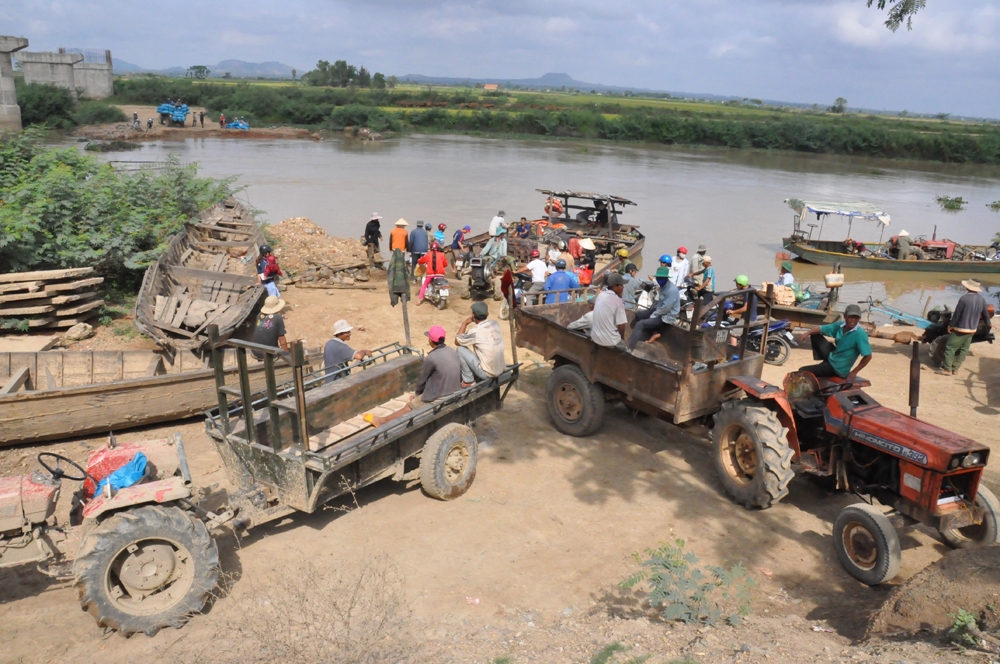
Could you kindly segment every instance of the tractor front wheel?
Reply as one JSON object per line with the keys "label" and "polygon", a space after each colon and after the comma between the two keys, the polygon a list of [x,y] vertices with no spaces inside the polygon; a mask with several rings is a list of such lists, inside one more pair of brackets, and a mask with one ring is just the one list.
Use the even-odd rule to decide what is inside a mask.
{"label": "tractor front wheel", "polygon": [[1000,543],[1000,503],[992,492],[981,484],[974,504],[983,511],[983,519],[982,523],[961,528],[940,531],[941,536],[951,547],[959,549],[972,548],[993,544]]}
{"label": "tractor front wheel", "polygon": [[88,533],[74,562],[75,585],[82,609],[92,614],[100,626],[115,629],[125,637],[140,631],[151,637],[164,627],[181,627],[192,615],[203,608],[218,579],[219,571],[218,548],[203,523],[179,508],[150,505],[112,515]]}
{"label": "tractor front wheel", "polygon": [[787,431],[778,420],[774,412],[752,400],[727,401],[716,415],[712,432],[713,451],[717,472],[725,490],[734,500],[749,509],[754,507],[767,508],[787,495],[789,483],[795,474],[791,469],[792,452],[786,440]]}
{"label": "tractor front wheel", "polygon": [[884,514],[872,505],[862,503],[845,507],[838,515],[834,523],[833,532],[835,550],[842,565],[849,574],[866,585],[873,586],[889,581],[898,574],[901,563],[901,549],[898,536],[892,525]]}

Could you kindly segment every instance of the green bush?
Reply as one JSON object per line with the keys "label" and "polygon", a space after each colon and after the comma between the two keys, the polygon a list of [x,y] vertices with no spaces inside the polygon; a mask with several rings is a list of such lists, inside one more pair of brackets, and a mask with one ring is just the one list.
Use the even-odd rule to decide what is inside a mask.
{"label": "green bush", "polygon": [[74,149],[47,149],[42,142],[44,133],[36,129],[0,137],[0,256],[0,265],[11,271],[22,271],[93,266],[113,282],[128,283],[140,278],[143,270],[163,252],[173,235],[203,209],[231,194],[230,182],[196,178],[196,165],[182,166],[174,159],[162,171],[125,173]]}
{"label": "green bush", "polygon": [[105,124],[123,122],[127,122],[128,118],[120,108],[101,101],[88,101],[80,103],[76,109],[71,115],[72,120],[77,124],[82,125]]}
{"label": "green bush", "polygon": [[67,128],[73,125],[72,115],[75,104],[73,97],[67,89],[55,86],[35,83],[24,83],[21,78],[15,78],[15,84],[17,97],[21,112],[21,117],[23,126],[42,125],[53,128]]}

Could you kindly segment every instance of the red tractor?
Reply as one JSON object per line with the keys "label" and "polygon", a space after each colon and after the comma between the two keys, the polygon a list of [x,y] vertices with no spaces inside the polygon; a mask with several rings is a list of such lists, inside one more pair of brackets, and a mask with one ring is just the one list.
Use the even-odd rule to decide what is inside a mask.
{"label": "red tractor", "polygon": [[[716,417],[712,434],[714,459],[726,493],[747,508],[767,508],[787,495],[794,469],[827,479],[835,488],[857,494],[868,501],[843,508],[833,526],[834,545],[841,563],[850,574],[869,586],[889,581],[900,571],[901,549],[896,529],[921,523],[938,530],[943,540],[956,549],[997,543],[1000,508],[996,496],[980,483],[991,450],[984,445],[880,405],[860,388],[871,386],[868,380],[818,379],[805,371],[786,375],[782,389],[751,376],[730,379],[731,386],[745,390],[746,398],[724,403]],[[892,509],[887,514],[874,501]]]}
{"label": "red tractor", "polygon": [[[179,627],[203,607],[219,576],[218,550],[203,518],[217,516],[196,507],[180,435],[170,439],[115,445],[112,437],[108,447],[91,452],[85,468],[60,455],[46,452],[37,456],[42,469],[28,475],[0,478],[0,568],[36,563],[39,571],[53,577],[74,579],[82,609],[91,613],[99,625],[117,630],[125,636],[141,631],[150,636],[165,626]],[[104,479],[136,458],[142,452],[145,464],[138,481],[117,489]],[[55,512],[63,479],[82,482],[73,496],[68,526],[56,524]]]}

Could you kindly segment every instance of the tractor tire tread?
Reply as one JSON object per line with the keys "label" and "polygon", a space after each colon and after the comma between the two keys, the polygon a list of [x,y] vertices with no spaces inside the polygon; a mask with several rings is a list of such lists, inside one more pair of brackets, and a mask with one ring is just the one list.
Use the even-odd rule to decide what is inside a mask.
{"label": "tractor tire tread", "polygon": [[[599,429],[603,420],[605,405],[603,389],[589,380],[577,364],[568,363],[557,367],[552,373],[546,385],[546,400],[550,416],[556,428],[562,433],[576,437],[588,437]],[[577,422],[566,422],[558,413],[555,405],[554,394],[557,385],[563,382],[572,383],[580,393],[583,404],[583,413]]]}
{"label": "tractor tire tread", "polygon": [[[763,453],[760,460],[763,465],[760,482],[753,482],[747,491],[740,490],[729,482],[723,481],[724,486],[733,499],[742,504],[747,509],[760,508],[765,510],[789,494],[788,486],[795,474],[791,467],[793,452],[787,442],[787,428],[781,425],[774,412],[762,405],[751,405],[743,400],[725,402],[716,418],[716,429],[713,429],[713,440],[714,454],[718,464],[720,431],[716,432],[720,421],[724,423],[723,428],[728,425],[727,420],[742,417],[752,428],[755,438],[760,444]],[[725,476],[720,467],[720,476]],[[737,411],[744,411],[743,416]]]}
{"label": "tractor tire tread", "polygon": [[954,531],[940,531],[941,536],[950,547],[958,549],[968,549],[1000,543],[1000,502],[994,494],[981,483],[977,493],[976,501],[984,510],[984,520],[987,520],[986,527],[981,540],[974,540]]}
{"label": "tractor tire tread", "polygon": [[[478,442],[474,432],[468,425],[452,422],[443,426],[428,438],[421,453],[420,466],[420,480],[422,488],[429,496],[442,500],[452,500],[464,494],[475,480],[478,455]],[[451,485],[444,476],[443,467],[445,459],[441,458],[442,454],[447,455],[446,450],[450,450],[452,443],[457,438],[465,438],[469,451],[468,468],[458,483]]]}

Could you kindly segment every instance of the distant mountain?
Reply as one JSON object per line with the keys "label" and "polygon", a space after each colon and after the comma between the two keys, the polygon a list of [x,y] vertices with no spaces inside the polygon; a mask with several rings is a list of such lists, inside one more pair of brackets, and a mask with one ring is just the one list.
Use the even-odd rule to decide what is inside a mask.
{"label": "distant mountain", "polygon": [[567,73],[547,73],[540,77],[528,79],[484,78],[463,78],[427,76],[418,74],[411,74],[404,76],[399,80],[420,84],[459,85],[467,84],[472,85],[488,83],[498,83],[502,86],[516,86],[524,88],[537,88],[541,89],[566,87],[579,89],[585,91],[594,90],[602,92],[609,91],[623,92],[631,88],[584,82],[575,80]]}
{"label": "distant mountain", "polygon": [[[254,78],[258,77],[273,78],[291,78],[293,67],[277,62],[252,63],[240,60],[230,59],[218,63],[214,65],[207,65],[213,77],[220,77],[228,72],[233,78]],[[178,77],[186,75],[187,67],[177,66],[164,69],[149,69],[113,57],[114,71],[119,74],[136,73],[151,73],[165,76]],[[301,73],[305,73],[306,69],[295,68]]]}

